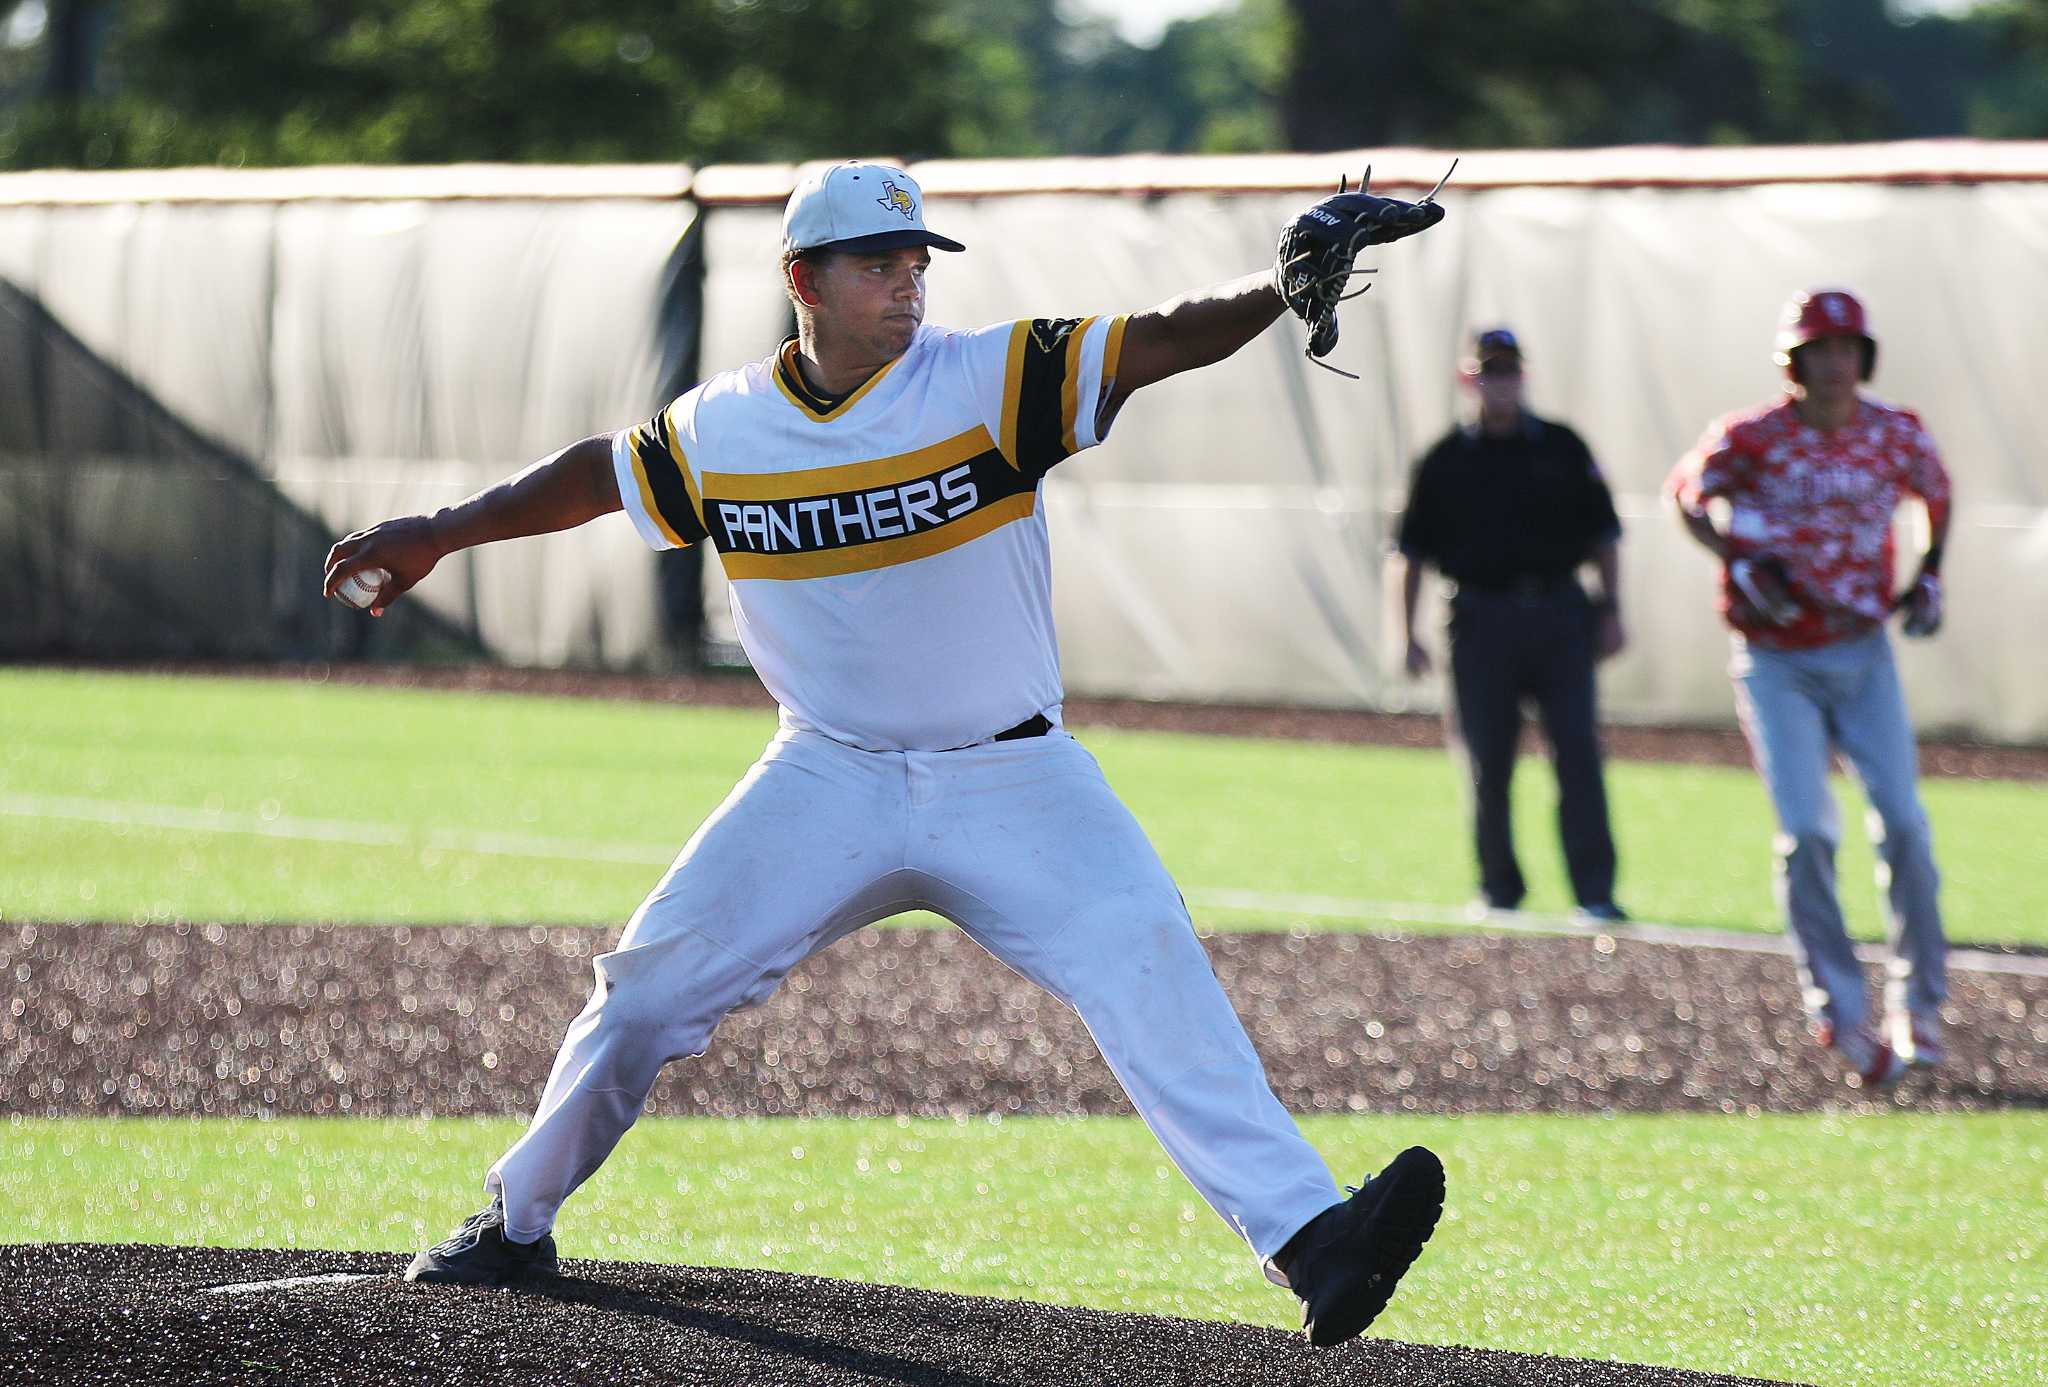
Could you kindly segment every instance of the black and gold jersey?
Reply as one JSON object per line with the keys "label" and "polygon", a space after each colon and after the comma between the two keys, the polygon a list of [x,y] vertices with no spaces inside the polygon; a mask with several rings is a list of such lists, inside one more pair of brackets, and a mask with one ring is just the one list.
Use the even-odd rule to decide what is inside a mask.
{"label": "black and gold jersey", "polygon": [[826,398],[810,388],[796,366],[794,340],[765,361],[709,378],[642,425],[615,436],[614,459],[624,505],[644,540],[660,549],[710,540],[730,581],[736,623],[749,657],[791,723],[865,748],[935,750],[972,743],[1051,707],[1061,698],[1050,602],[1049,547],[1037,488],[1052,466],[1099,441],[1099,408],[1114,377],[1125,319],[1023,320],[964,333],[922,326],[905,353],[846,397]]}

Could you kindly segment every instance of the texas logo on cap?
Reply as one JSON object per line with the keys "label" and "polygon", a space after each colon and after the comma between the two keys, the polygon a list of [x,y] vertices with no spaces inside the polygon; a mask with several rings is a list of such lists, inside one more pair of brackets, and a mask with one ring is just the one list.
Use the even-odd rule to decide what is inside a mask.
{"label": "texas logo on cap", "polygon": [[950,251],[964,251],[963,244],[928,230],[923,221],[921,188],[904,170],[888,165],[852,160],[816,168],[799,181],[786,206],[783,222],[784,252],[827,249],[862,253],[922,245]]}
{"label": "texas logo on cap", "polygon": [[885,180],[883,184],[884,194],[880,201],[884,207],[891,208],[899,212],[909,221],[917,218],[916,202],[912,194],[899,187],[893,180]]}

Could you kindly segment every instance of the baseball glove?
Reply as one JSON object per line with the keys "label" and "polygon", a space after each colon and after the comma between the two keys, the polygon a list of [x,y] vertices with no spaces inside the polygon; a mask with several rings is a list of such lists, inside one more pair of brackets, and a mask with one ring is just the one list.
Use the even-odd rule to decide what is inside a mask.
{"label": "baseball glove", "polygon": [[1752,611],[1768,624],[1782,626],[1795,622],[1803,610],[1793,594],[1789,575],[1782,561],[1770,555],[1736,557],[1729,564],[1730,579]]}
{"label": "baseball glove", "polygon": [[1420,203],[1369,195],[1370,167],[1355,191],[1341,178],[1339,192],[1298,214],[1281,232],[1276,267],[1276,284],[1285,304],[1309,327],[1306,354],[1319,365],[1339,371],[1320,360],[1334,348],[1339,336],[1337,305],[1363,291],[1344,292],[1352,275],[1373,272],[1353,268],[1362,248],[1390,242],[1424,231],[1442,219],[1445,210],[1434,200],[1450,176],[1450,170]]}
{"label": "baseball glove", "polygon": [[1895,600],[1895,609],[1903,609],[1906,614],[1902,629],[1907,636],[1918,638],[1930,637],[1940,630],[1944,615],[1943,590],[1939,579],[1934,573],[1922,573],[1910,588]]}

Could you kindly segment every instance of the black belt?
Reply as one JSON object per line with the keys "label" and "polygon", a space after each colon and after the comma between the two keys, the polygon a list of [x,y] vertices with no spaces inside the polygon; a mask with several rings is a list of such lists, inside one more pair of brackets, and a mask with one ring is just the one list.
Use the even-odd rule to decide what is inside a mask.
{"label": "black belt", "polygon": [[1459,594],[1469,593],[1491,597],[1535,598],[1557,594],[1578,586],[1574,575],[1545,575],[1527,574],[1496,582],[1459,581],[1456,588]]}
{"label": "black belt", "polygon": [[1034,714],[1032,717],[1004,731],[997,733],[991,740],[1000,742],[1038,737],[1045,735],[1052,729],[1053,724],[1042,714]]}

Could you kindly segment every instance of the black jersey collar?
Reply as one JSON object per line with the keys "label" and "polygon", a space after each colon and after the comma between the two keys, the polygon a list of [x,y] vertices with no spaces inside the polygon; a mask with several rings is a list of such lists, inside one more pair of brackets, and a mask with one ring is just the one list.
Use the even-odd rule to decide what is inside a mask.
{"label": "black jersey collar", "polygon": [[776,381],[785,397],[812,418],[822,422],[837,418],[871,390],[907,355],[907,351],[879,369],[863,383],[852,390],[838,395],[828,395],[813,388],[805,378],[798,363],[799,339],[791,336],[783,343],[776,356],[774,371]]}

